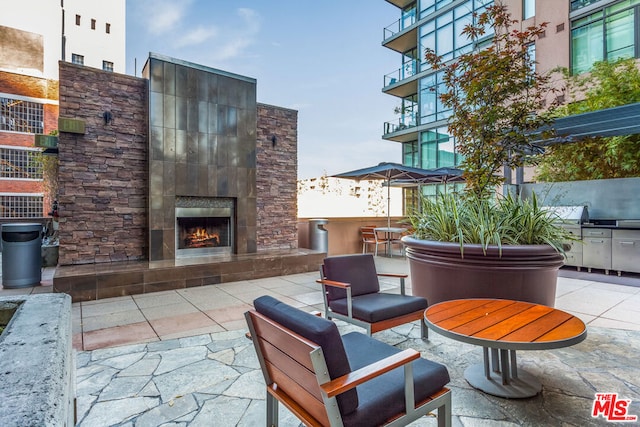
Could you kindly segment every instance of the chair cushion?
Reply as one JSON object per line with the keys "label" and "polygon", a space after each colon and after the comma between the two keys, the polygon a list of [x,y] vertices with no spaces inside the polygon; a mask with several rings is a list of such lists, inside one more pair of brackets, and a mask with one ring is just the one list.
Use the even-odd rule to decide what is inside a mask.
{"label": "chair cushion", "polygon": [[[324,274],[327,279],[351,284],[352,296],[355,296],[379,292],[380,288],[373,255],[368,254],[351,255],[339,256],[325,258],[324,263]],[[346,298],[346,291],[328,285],[327,289],[329,300]]]}
{"label": "chair cushion", "polygon": [[[380,425],[389,418],[405,411],[404,392],[404,368],[398,368],[371,380],[357,387],[359,402],[357,410],[343,417],[344,426],[375,426]],[[401,350],[360,333],[353,332],[343,336],[343,343],[352,368],[355,370],[397,353]],[[413,362],[414,392],[416,402],[420,402],[441,389],[451,380],[446,366],[421,358]]]}
{"label": "chair cushion", "polygon": [[[421,297],[405,295],[384,293],[376,293],[363,295],[352,298],[352,311],[353,317],[371,323],[393,318],[414,312],[420,310],[426,310],[427,306],[427,300]],[[347,315],[347,298],[330,301],[329,305],[332,311],[345,315]]]}
{"label": "chair cushion", "polygon": [[[257,312],[271,319],[301,336],[315,343],[321,347],[325,358],[330,378],[334,379],[350,372],[351,368],[337,326],[331,321],[308,313],[288,305],[270,296],[263,296],[254,300],[254,306]],[[357,391],[354,389],[342,394],[337,397],[338,405],[342,414],[346,414],[355,410],[358,405]]]}

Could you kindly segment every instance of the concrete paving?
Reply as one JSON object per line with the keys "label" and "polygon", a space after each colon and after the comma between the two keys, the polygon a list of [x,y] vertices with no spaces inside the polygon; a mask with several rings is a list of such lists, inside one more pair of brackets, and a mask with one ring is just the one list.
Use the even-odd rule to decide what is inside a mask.
{"label": "concrete paving", "polygon": [[[286,276],[73,304],[73,326],[77,359],[78,421],[81,426],[121,425],[126,426],[196,426],[200,425],[243,426],[263,425],[265,417],[264,382],[250,341],[245,338],[246,326],[242,316],[257,296],[268,294],[307,311],[323,308],[316,272]],[[557,350],[519,352],[519,365],[542,381],[543,393],[530,399],[512,400],[493,397],[470,387],[462,375],[467,366],[482,361],[481,348],[449,340],[431,331],[429,341],[419,340],[419,324],[410,324],[375,334],[376,338],[402,348],[416,348],[424,357],[444,363],[450,371],[453,394],[453,420],[455,426],[576,425],[607,425],[604,417],[592,418],[591,411],[595,393],[617,393],[620,399],[630,399],[628,414],[640,416],[640,363],[636,361],[640,346],[640,287],[634,286],[639,280],[628,279],[628,285],[606,283],[607,278],[594,274],[585,278],[559,277],[556,306],[581,318],[589,327],[586,341],[571,347]],[[378,271],[408,272],[406,259],[377,257]],[[298,420],[281,407],[281,426],[299,426]],[[436,425],[434,418],[425,416],[411,425]],[[396,290],[397,282],[383,281],[383,289]],[[337,322],[342,332],[358,329],[353,326]],[[46,291],[44,286],[21,291],[25,293]]]}

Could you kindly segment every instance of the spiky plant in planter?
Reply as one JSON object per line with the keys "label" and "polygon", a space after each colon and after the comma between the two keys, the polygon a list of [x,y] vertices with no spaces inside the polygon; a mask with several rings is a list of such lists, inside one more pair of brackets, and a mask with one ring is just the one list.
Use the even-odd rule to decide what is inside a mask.
{"label": "spiky plant in planter", "polygon": [[[563,262],[562,242],[567,236],[540,207],[536,199],[523,200],[518,196],[494,197],[496,187],[503,182],[500,169],[522,166],[531,152],[533,136],[548,120],[538,113],[548,92],[550,76],[537,74],[530,47],[543,32],[546,24],[519,30],[503,4],[495,4],[474,18],[474,24],[468,25],[462,32],[473,42],[474,50],[460,56],[452,63],[446,63],[431,50],[426,51],[426,60],[435,71],[442,70],[446,90],[439,95],[443,105],[450,108],[449,132],[455,139],[456,150],[465,157],[462,163],[466,185],[462,195],[440,195],[434,200],[423,200],[421,211],[409,216],[416,234],[403,238],[409,259],[414,294],[427,297],[430,304],[448,299],[482,297],[507,298],[554,305],[557,271]],[[491,44],[482,45],[481,41],[487,37],[487,29],[494,33]]]}

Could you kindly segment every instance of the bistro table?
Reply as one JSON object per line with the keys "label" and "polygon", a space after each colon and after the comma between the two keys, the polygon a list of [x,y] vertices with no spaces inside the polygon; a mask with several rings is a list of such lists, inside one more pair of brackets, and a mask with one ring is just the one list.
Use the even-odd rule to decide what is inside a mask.
{"label": "bistro table", "polygon": [[462,299],[442,302],[429,307],[425,312],[426,325],[446,337],[459,341],[483,347],[483,363],[468,367],[465,371],[465,378],[472,386],[495,396],[511,398],[524,398],[534,396],[541,391],[542,387],[540,382],[535,376],[518,368],[516,358],[516,350],[541,350],[565,347],[579,343],[587,337],[586,325],[578,318],[566,312],[547,306],[519,301],[496,299]]}
{"label": "bistro table", "polygon": [[387,244],[387,255],[392,256],[392,243],[394,234],[401,234],[407,231],[407,228],[397,227],[377,227],[373,230],[377,233],[379,232],[384,233]]}

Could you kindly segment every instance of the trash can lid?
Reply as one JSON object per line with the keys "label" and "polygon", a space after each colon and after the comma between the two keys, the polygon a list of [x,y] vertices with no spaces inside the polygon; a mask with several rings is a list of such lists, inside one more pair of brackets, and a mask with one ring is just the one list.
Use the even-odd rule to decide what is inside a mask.
{"label": "trash can lid", "polygon": [[2,224],[1,232],[25,232],[40,231],[42,228],[42,224],[38,223],[9,223],[5,224]]}

